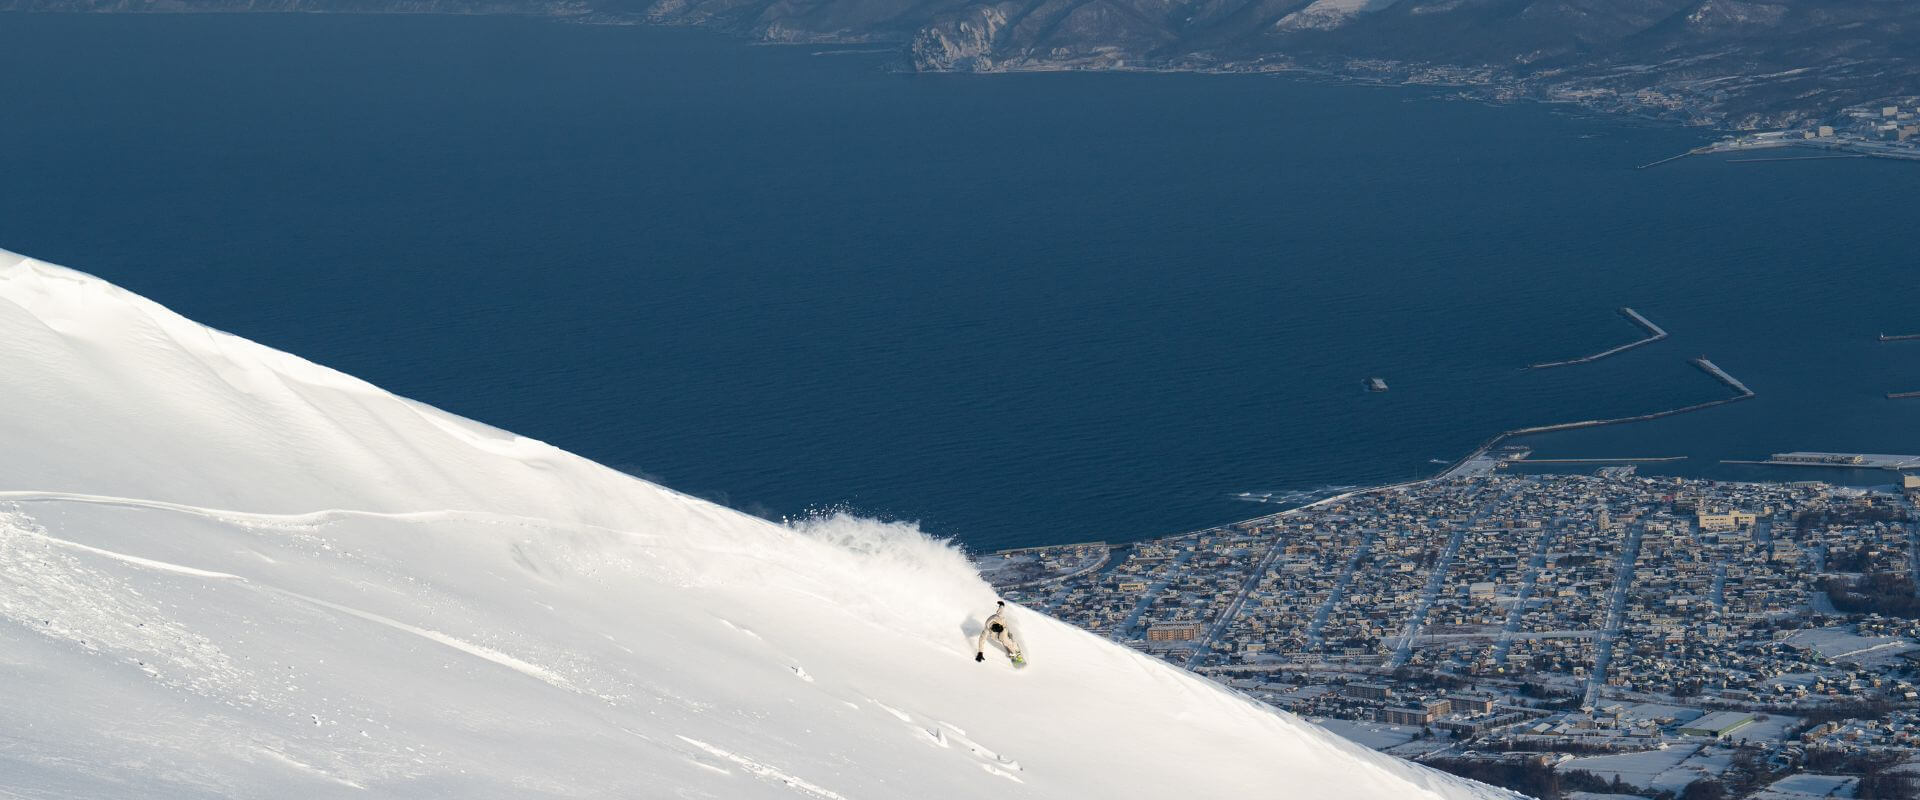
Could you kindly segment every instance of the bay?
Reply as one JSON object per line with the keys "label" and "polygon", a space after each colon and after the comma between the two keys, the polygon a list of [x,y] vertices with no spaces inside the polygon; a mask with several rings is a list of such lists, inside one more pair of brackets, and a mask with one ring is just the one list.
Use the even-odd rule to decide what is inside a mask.
{"label": "bay", "polygon": [[[1362,88],[1279,76],[1162,74],[916,75],[895,70],[895,55],[820,46],[758,46],[708,32],[500,17],[0,14],[0,247],[97,273],[199,320],[688,492],[773,518],[837,509],[911,521],[979,549],[1164,535],[1264,512],[1234,495],[1381,483],[1428,475],[1502,429],[1655,411],[1728,394],[1686,359],[1705,354],[1759,392],[1756,399],[1660,421],[1535,437],[1540,457],[1688,456],[1645,472],[1888,483],[1885,472],[1790,472],[1718,463],[1793,449],[1920,453],[1920,401],[1886,401],[1884,392],[1920,389],[1920,342],[1878,343],[1874,334],[1917,332],[1914,166],[1869,160],[1745,164],[1705,157],[1634,169],[1701,143],[1709,132],[1521,106],[1448,101],[1443,90]],[[1532,372],[1523,365],[1593,353],[1640,336],[1616,308],[1632,305],[1671,333],[1671,339],[1589,365]]]}

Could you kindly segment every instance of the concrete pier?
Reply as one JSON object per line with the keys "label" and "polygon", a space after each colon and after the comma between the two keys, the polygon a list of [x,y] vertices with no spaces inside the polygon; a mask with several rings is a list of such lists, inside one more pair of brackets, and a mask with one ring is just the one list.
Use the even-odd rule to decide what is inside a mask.
{"label": "concrete pier", "polygon": [[1785,157],[1728,159],[1728,163],[1758,163],[1796,161],[1864,158],[1871,157],[1866,154],[1839,154],[1833,155],[1799,156]]}
{"label": "concrete pier", "polygon": [[1893,454],[1814,452],[1800,451],[1774,454],[1765,460],[1750,460],[1724,459],[1720,463],[1756,464],[1774,466],[1791,466],[1837,468],[1876,469],[1899,471],[1920,468],[1920,456]]}
{"label": "concrete pier", "polygon": [[1648,335],[1641,339],[1591,355],[1571,360],[1531,364],[1528,369],[1542,369],[1574,365],[1592,362],[1638,347],[1668,338],[1667,332],[1630,307],[1621,307],[1619,312],[1646,330]]}

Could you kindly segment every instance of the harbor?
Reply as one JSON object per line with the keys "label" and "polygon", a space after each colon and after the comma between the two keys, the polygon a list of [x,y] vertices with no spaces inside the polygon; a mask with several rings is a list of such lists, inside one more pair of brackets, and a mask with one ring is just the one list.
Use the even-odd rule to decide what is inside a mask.
{"label": "harbor", "polygon": [[1841,110],[1831,123],[1786,130],[1741,134],[1637,167],[1644,170],[1695,155],[1801,148],[1822,151],[1811,155],[1764,155],[1728,159],[1726,163],[1763,163],[1867,158],[1920,160],[1920,106],[1912,105],[1910,99],[1903,104],[1853,106]]}
{"label": "harbor", "polygon": [[1472,453],[1458,461],[1440,474],[1441,478],[1462,477],[1487,474],[1507,460],[1490,456],[1502,443],[1511,438],[1564,431],[1645,421],[1703,410],[1752,398],[1757,393],[1703,355],[1691,360],[1696,366],[1736,392],[1734,396],[1633,416],[1560,423],[1509,430],[1496,435]]}

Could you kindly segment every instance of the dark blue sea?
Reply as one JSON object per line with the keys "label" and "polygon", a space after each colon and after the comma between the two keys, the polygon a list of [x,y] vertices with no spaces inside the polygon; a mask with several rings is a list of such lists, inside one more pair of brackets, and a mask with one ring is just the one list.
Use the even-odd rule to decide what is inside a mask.
{"label": "dark blue sea", "polygon": [[[1653,471],[1732,478],[1891,480],[1884,472],[1791,472],[1718,463],[1796,448],[1920,454],[1920,401],[1885,400],[1886,391],[1920,389],[1920,341],[1882,345],[1875,333],[1920,332],[1919,166],[1874,160],[1737,163],[1706,157],[1634,169],[1712,139],[1712,132],[1524,106],[1489,107],[1426,90],[1365,88],[1278,77],[1135,74],[915,75],[893,70],[895,55],[818,46],[758,46],[706,32],[458,16],[0,16],[0,247],[91,271],[208,323],[695,494],[772,517],[836,508],[911,520],[979,548],[1170,534],[1272,510],[1231,497],[1426,476],[1502,429],[1683,406],[1729,393],[1685,360],[1704,353],[1759,392],[1754,400],[1661,421],[1536,438],[1539,456],[1689,456]],[[1615,308],[1632,305],[1672,333],[1672,339],[1591,365],[1528,373],[1528,362],[1575,357],[1639,337]]]}

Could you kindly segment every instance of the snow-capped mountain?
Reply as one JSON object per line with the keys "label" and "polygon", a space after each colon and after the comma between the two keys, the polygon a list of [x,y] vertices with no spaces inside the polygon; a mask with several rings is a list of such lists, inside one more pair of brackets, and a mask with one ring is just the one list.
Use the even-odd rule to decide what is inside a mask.
{"label": "snow-capped mountain", "polygon": [[194,323],[100,279],[0,251],[0,783],[1,795],[26,797],[869,798],[1510,798],[1514,795],[1376,754],[1198,678],[1033,612],[1012,611],[1033,665],[973,661],[974,637],[996,598],[957,551],[908,527],[842,518],[784,527],[678,494],[524,438],[409,401],[327,368]]}

